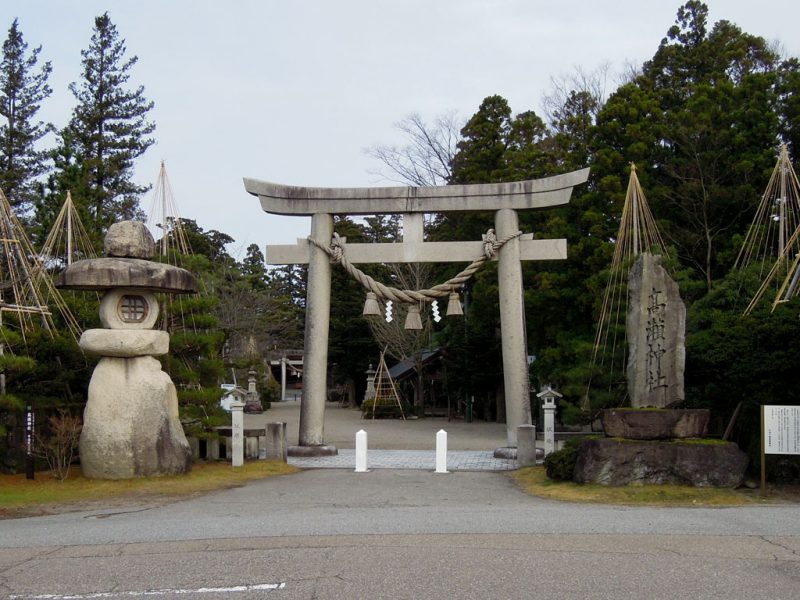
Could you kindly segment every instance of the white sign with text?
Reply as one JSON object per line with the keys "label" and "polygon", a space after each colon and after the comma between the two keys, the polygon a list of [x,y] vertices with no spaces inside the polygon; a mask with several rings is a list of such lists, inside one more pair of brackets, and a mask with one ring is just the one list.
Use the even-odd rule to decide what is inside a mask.
{"label": "white sign with text", "polygon": [[800,455],[800,406],[764,406],[764,448],[766,454],[785,454]]}

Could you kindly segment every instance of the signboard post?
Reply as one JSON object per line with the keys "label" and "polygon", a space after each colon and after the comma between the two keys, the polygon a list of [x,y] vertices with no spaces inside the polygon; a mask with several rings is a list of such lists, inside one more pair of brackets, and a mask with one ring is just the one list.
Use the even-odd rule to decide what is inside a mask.
{"label": "signboard post", "polygon": [[766,481],[766,454],[800,455],[800,406],[786,406],[762,405],[761,410],[761,495],[765,495]]}
{"label": "signboard post", "polygon": [[25,461],[26,469],[26,479],[30,480],[34,479],[35,466],[34,461],[34,448],[35,416],[31,406],[29,404],[26,409],[26,429],[25,433],[26,455]]}

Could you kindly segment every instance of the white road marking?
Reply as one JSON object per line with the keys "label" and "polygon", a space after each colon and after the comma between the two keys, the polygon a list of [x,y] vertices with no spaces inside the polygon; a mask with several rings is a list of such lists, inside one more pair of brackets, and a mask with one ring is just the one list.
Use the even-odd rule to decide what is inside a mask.
{"label": "white road marking", "polygon": [[12,594],[9,598],[13,600],[86,600],[98,598],[134,597],[149,596],[155,596],[173,594],[232,593],[254,591],[262,591],[282,589],[286,586],[285,582],[281,582],[224,587],[185,589],[178,588],[172,589],[145,590],[113,592],[99,592],[84,594],[57,594],[23,595]]}

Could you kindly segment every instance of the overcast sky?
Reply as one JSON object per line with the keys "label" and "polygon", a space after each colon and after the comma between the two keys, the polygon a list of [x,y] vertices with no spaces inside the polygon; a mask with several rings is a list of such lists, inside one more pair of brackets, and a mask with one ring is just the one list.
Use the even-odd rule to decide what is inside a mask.
{"label": "overcast sky", "polygon": [[[464,120],[474,113],[485,96],[504,95],[515,113],[540,108],[541,97],[550,90],[550,77],[570,74],[579,66],[590,72],[604,62],[621,71],[625,63],[640,64],[651,57],[674,20],[680,1],[407,0],[394,2],[375,0],[209,1],[203,0],[3,0],[0,9],[3,37],[15,16],[29,47],[42,46],[42,58],[53,62],[52,95],[43,106],[39,116],[63,128],[75,103],[67,86],[80,78],[80,51],[88,46],[95,16],[107,11],[131,54],[140,57],[132,78],[155,103],[156,143],[136,165],[136,181],[153,184],[164,158],[181,217],[195,219],[201,227],[226,232],[237,240],[228,250],[240,257],[248,244],[290,243],[309,234],[307,219],[267,215],[243,188],[242,177],[306,186],[361,186],[390,184],[369,173],[380,166],[363,151],[371,145],[403,142],[393,125],[412,111],[428,119],[451,110]],[[800,3],[793,0],[711,0],[710,22],[726,18],[750,33],[781,42],[787,55],[800,56]],[[141,204],[149,212],[152,200],[149,195]]]}

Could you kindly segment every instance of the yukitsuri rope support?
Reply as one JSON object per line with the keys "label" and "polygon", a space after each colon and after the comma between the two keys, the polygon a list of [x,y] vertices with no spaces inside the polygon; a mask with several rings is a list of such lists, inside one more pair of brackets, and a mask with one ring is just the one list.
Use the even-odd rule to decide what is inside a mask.
{"label": "yukitsuri rope support", "polygon": [[477,258],[466,268],[444,283],[435,286],[429,289],[417,290],[402,290],[382,284],[360,270],[347,260],[344,250],[344,246],[338,234],[334,233],[330,246],[325,246],[311,237],[307,238],[310,243],[327,253],[335,264],[341,264],[344,269],[366,289],[377,294],[381,299],[412,304],[422,302],[431,302],[437,299],[448,295],[471,278],[474,273],[497,253],[499,249],[509,241],[522,235],[521,231],[497,241],[493,228],[489,229],[485,237],[483,255]]}

